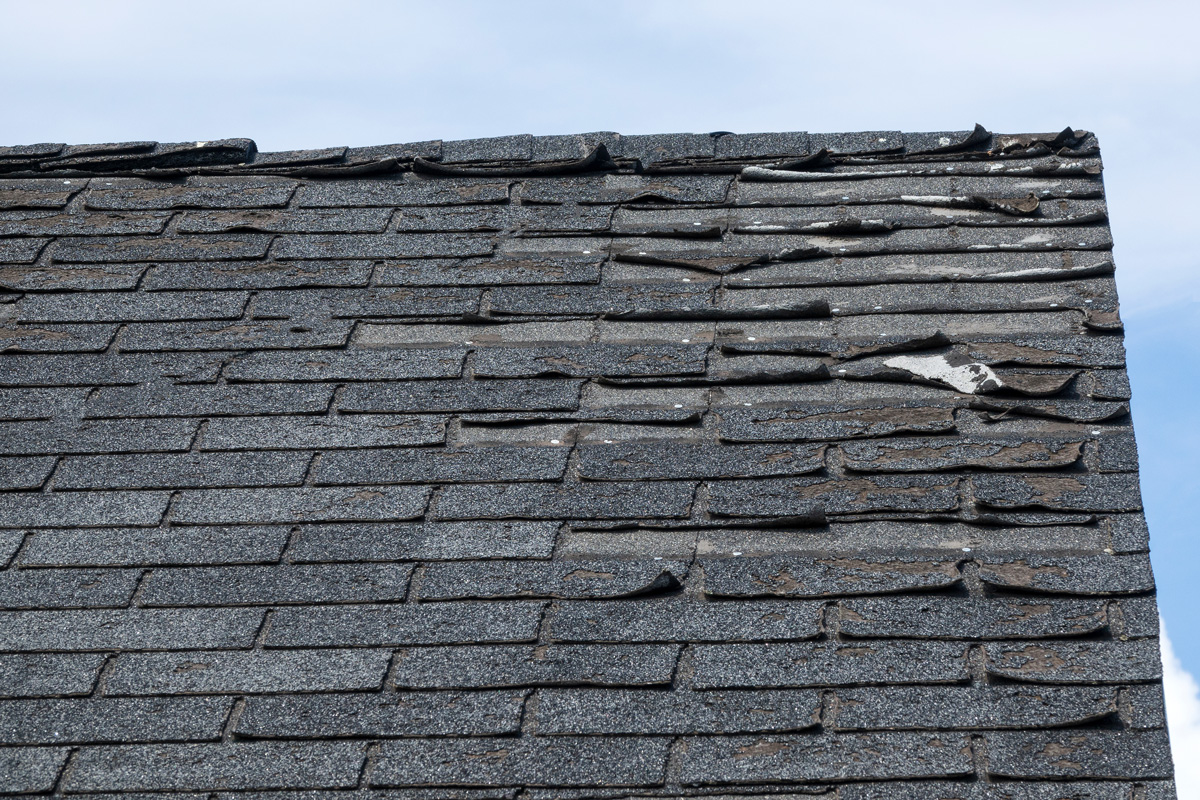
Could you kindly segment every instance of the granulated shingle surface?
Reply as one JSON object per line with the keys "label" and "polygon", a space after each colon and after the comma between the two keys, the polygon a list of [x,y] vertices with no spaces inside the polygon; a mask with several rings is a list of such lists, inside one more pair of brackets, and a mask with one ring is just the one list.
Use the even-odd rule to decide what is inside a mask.
{"label": "granulated shingle surface", "polygon": [[0,793],[110,797],[456,800],[663,797],[815,797],[827,800],[1169,800],[1174,794],[1162,699],[1156,620],[1098,146],[1089,132],[1007,135],[975,131],[533,136],[260,154],[251,141],[0,148]]}

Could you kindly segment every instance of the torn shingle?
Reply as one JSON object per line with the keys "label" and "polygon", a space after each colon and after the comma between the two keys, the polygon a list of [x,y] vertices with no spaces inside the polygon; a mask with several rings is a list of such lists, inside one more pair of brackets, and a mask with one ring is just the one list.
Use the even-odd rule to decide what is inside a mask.
{"label": "torn shingle", "polygon": [[1171,800],[1155,600],[1101,162],[1092,133],[994,134],[979,125],[944,132],[587,134],[504,137],[260,153],[250,140],[0,147],[0,767],[0,793],[287,800],[331,794],[389,800],[612,800],[705,796],[718,800]]}

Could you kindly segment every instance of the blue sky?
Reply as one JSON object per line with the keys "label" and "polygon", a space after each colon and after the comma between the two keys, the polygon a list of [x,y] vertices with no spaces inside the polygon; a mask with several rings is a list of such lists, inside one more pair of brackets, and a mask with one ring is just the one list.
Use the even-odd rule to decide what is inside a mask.
{"label": "blue sky", "polygon": [[[246,136],[266,150],[528,133],[707,131],[957,130],[980,122],[993,131],[1056,131],[1069,124],[1098,132],[1102,147],[1134,395],[1134,412],[1162,614],[1183,668],[1200,675],[1200,589],[1194,573],[1200,558],[1200,537],[1193,535],[1200,456],[1200,257],[1190,232],[1200,214],[1200,159],[1190,152],[1190,139],[1200,128],[1200,5],[1187,3],[989,4],[936,3],[611,0],[605,3],[442,0],[435,2],[272,2],[209,0],[201,5],[131,1],[37,3],[0,0],[7,35],[0,58],[0,142],[181,141]],[[1200,728],[1200,702],[1171,716],[1175,739],[1187,713]]]}

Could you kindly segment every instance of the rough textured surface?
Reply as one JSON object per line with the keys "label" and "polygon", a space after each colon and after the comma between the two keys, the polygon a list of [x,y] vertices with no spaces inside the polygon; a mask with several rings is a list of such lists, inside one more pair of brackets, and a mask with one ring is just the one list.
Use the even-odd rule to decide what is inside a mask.
{"label": "rough textured surface", "polygon": [[609,800],[705,796],[717,800],[1172,800],[1155,607],[1098,146],[1086,131],[1004,136],[979,129],[915,134],[897,132],[527,136],[261,154],[249,140],[0,148],[0,793],[38,796],[282,800],[356,796],[402,800]]}

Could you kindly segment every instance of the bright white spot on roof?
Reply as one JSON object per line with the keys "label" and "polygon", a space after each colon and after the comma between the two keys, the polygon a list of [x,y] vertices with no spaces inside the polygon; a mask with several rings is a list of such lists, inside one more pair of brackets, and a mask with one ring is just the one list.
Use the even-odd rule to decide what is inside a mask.
{"label": "bright white spot on roof", "polygon": [[952,366],[943,355],[925,357],[907,356],[897,356],[884,362],[885,366],[901,369],[921,377],[947,384],[959,391],[973,395],[979,386],[990,381],[997,387],[1004,385],[991,368],[984,364],[975,362]]}
{"label": "bright white spot on roof", "polygon": [[560,440],[556,439],[552,439],[551,442],[551,444],[560,444],[561,442]]}

